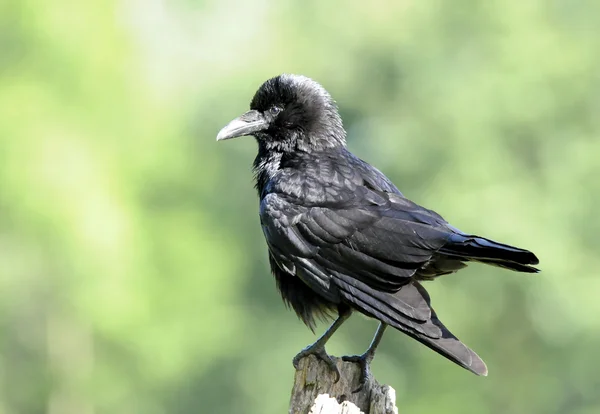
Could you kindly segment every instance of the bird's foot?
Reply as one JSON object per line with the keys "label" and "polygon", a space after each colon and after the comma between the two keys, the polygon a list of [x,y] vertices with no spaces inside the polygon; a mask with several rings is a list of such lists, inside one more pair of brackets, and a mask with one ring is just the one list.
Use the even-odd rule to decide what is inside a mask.
{"label": "bird's foot", "polygon": [[340,373],[336,365],[335,359],[327,353],[324,346],[317,342],[305,348],[296,355],[293,359],[293,364],[296,369],[298,369],[299,361],[306,356],[313,355],[327,364],[330,370],[334,372],[336,376],[335,383],[339,381],[340,377]]}
{"label": "bird's foot", "polygon": [[358,363],[361,368],[361,375],[358,386],[353,392],[354,393],[360,392],[363,388],[366,383],[371,381],[372,375],[370,369],[370,364],[374,356],[373,353],[367,352],[361,355],[343,356],[342,361]]}

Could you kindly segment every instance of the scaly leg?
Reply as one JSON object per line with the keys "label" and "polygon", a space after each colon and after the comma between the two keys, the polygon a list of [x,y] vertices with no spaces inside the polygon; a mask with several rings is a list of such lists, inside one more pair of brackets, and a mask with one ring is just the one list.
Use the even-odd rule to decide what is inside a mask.
{"label": "scaly leg", "polygon": [[340,373],[336,366],[335,360],[326,353],[325,346],[327,342],[340,326],[351,316],[351,310],[345,310],[340,312],[338,317],[320,338],[311,345],[305,348],[296,355],[293,360],[294,367],[298,370],[298,365],[300,360],[305,357],[312,354],[313,355],[327,363],[330,369],[336,373],[336,383],[340,378]]}
{"label": "scaly leg", "polygon": [[374,357],[377,348],[383,336],[384,332],[387,327],[385,323],[381,322],[369,347],[362,355],[345,356],[341,357],[344,361],[360,363],[362,372],[358,388],[353,391],[355,393],[360,391],[364,386],[366,382],[371,380],[370,364]]}

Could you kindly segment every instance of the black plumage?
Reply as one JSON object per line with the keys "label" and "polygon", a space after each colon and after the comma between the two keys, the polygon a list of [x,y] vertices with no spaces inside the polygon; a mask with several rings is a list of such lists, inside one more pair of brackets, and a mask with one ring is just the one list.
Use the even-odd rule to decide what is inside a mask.
{"label": "black plumage", "polygon": [[363,356],[347,358],[362,362],[367,376],[369,363],[387,325],[398,329],[463,367],[479,375],[487,375],[487,369],[483,361],[444,326],[431,307],[429,295],[420,282],[459,270],[469,262],[474,261],[522,272],[537,272],[538,258],[531,252],[465,233],[447,223],[440,215],[409,200],[378,170],[350,153],[345,144],[345,132],[335,104],[328,93],[316,82],[303,76],[281,75],[267,81],[259,88],[250,105],[251,110],[227,125],[218,135],[218,141],[244,135],[254,135],[258,143],[258,154],[253,164],[260,201],[260,220],[268,247],[271,268],[284,301],[292,307],[305,324],[314,329],[316,316],[340,314],[330,329],[317,342],[300,353],[297,358],[312,352],[331,363],[324,349],[325,343],[353,309],[379,320],[381,325],[372,345]]}

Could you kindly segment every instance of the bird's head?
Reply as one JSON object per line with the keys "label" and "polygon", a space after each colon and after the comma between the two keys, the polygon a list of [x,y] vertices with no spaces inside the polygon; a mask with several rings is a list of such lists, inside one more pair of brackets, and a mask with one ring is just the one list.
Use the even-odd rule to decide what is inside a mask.
{"label": "bird's head", "polygon": [[251,101],[250,110],[226,125],[217,135],[217,141],[248,135],[254,136],[263,149],[284,152],[299,150],[307,151],[345,145],[345,131],[335,103],[327,91],[318,83],[304,76],[283,74],[268,80],[261,85]]}

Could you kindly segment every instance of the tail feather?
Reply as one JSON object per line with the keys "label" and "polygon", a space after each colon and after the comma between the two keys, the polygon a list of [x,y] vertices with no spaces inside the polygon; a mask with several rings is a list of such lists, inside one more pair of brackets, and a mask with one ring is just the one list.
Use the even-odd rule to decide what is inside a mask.
{"label": "tail feather", "polygon": [[437,317],[436,313],[432,310],[431,322],[442,330],[442,336],[436,340],[423,335],[414,333],[406,332],[412,337],[439,354],[443,356],[460,366],[480,376],[487,376],[488,372],[487,366],[484,362],[476,353],[463,343],[447,329]]}
{"label": "tail feather", "polygon": [[527,250],[496,242],[492,240],[477,236],[454,233],[443,247],[438,252],[451,257],[457,257],[466,260],[470,260],[521,272],[536,273],[540,270],[532,266],[540,263],[535,254]]}
{"label": "tail feather", "polygon": [[[430,306],[430,298],[426,290],[418,282],[414,281],[410,284],[403,287],[395,294],[383,293],[373,296],[355,284],[354,286],[336,278],[335,283],[339,286],[342,297],[363,313],[397,329],[417,340],[436,352],[464,368],[478,375],[487,375],[487,368],[485,364],[477,354],[465,345],[444,326]],[[423,320],[417,320],[409,316],[399,308],[391,305],[393,295],[395,300],[400,300],[413,303],[418,303],[420,307],[426,306],[428,310],[428,318]]]}
{"label": "tail feather", "polygon": [[[431,312],[429,323],[437,327],[441,332],[441,336],[437,337],[426,336],[418,332],[402,329],[406,333],[439,354],[445,357],[460,366],[480,376],[487,376],[488,372],[487,366],[481,358],[472,350],[451,333],[439,319],[433,308],[430,308]],[[421,294],[428,304],[430,304],[430,298],[428,293],[422,285],[416,281],[412,283]]]}

